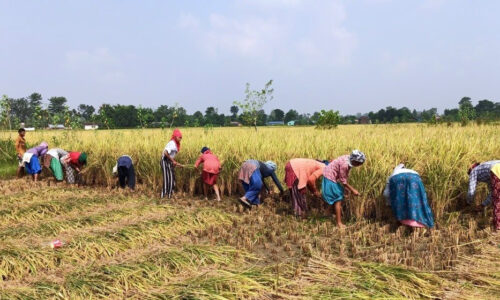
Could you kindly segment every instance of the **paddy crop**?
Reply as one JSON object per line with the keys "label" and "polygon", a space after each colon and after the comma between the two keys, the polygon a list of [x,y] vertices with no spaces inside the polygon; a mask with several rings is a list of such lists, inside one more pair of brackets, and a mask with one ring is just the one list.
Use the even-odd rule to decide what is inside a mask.
{"label": "paddy crop", "polygon": [[[29,132],[26,139],[31,146],[45,140],[53,147],[89,152],[89,164],[84,170],[82,186],[70,186],[55,182],[47,176],[38,184],[27,179],[0,179],[0,299],[147,299],[371,299],[375,298],[406,299],[497,299],[500,294],[500,236],[490,230],[491,211],[474,212],[464,205],[467,182],[467,167],[471,161],[500,158],[498,143],[500,132],[497,126],[452,127],[417,125],[401,125],[361,126],[341,126],[335,130],[316,130],[312,128],[260,128],[257,132],[244,128],[186,129],[178,159],[182,164],[193,165],[202,146],[209,146],[224,162],[220,180],[224,194],[223,202],[202,201],[199,174],[193,168],[177,169],[178,191],[176,199],[158,199],[161,178],[159,160],[171,133],[167,130],[141,130]],[[275,194],[267,197],[259,209],[245,210],[235,201],[240,192],[236,176],[240,165],[245,159],[275,160],[278,164],[278,177],[282,180],[286,161],[297,156],[330,160],[355,148],[365,151],[368,159],[365,165],[352,171],[350,181],[363,195],[345,200],[346,229],[338,229],[327,214],[320,199],[309,197],[311,212],[309,219],[297,219],[290,214],[289,202]],[[381,196],[387,176],[400,161],[421,173],[436,220],[436,229],[413,231],[396,223]],[[116,183],[110,172],[117,157],[123,154],[132,155],[140,183],[135,193],[114,188]],[[12,142],[4,142],[0,160],[2,164],[18,164],[10,155]],[[55,250],[49,247],[49,242],[56,239],[63,241],[63,247]],[[0,139],[12,141],[15,137],[14,133],[2,132]],[[477,198],[478,203],[487,193],[483,185]]]}
{"label": "paddy crop", "polygon": [[[261,208],[244,211],[231,196],[220,202],[206,201],[199,197],[182,197],[162,202],[153,196],[112,189],[48,185],[47,180],[34,185],[26,179],[4,180],[0,185],[0,193],[9,192],[0,202],[0,209],[9,219],[0,225],[0,299],[122,299],[322,299],[341,298],[370,299],[375,298],[410,299],[433,298],[466,299],[496,299],[500,293],[500,259],[499,237],[489,230],[489,214],[457,213],[442,221],[435,230],[412,231],[391,221],[359,220],[348,224],[346,229],[338,229],[329,218],[319,213],[307,220],[294,218],[287,211],[288,203],[268,196]],[[65,244],[59,249],[51,249],[47,243],[58,238]],[[18,188],[29,186],[29,191]]]}

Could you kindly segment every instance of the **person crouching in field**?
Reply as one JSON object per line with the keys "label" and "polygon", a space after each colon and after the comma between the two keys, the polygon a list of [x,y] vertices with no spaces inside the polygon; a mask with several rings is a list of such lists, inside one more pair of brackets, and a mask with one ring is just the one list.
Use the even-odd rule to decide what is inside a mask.
{"label": "person crouching in field", "polygon": [[43,159],[48,150],[48,144],[45,142],[43,142],[38,146],[30,149],[26,151],[23,156],[23,161],[25,166],[26,172],[32,176],[34,181],[37,182],[40,174],[42,170],[39,159]]}
{"label": "person crouching in field", "polygon": [[497,197],[496,204],[494,200],[494,214],[493,212],[494,219],[493,221],[495,229],[500,230],[500,201],[498,201],[498,174],[493,173],[493,168],[497,169],[498,164],[500,164],[500,160],[495,160],[482,163],[475,163],[470,167],[468,171],[469,177],[469,185],[467,199],[468,204],[472,204],[474,201],[477,185],[478,182],[483,182],[487,183],[489,188],[490,192],[487,197],[482,203],[483,207],[490,205],[492,201],[492,198]]}
{"label": "person crouching in field", "polygon": [[394,215],[399,222],[407,226],[420,228],[425,227],[433,228],[434,224],[434,219],[432,211],[428,202],[426,191],[419,175],[416,171],[405,168],[405,164],[398,164],[389,177],[383,194],[386,199],[387,204],[391,206]]}
{"label": "person crouching in field", "polygon": [[87,163],[87,154],[84,152],[70,152],[64,156],[60,160],[63,166],[66,174],[66,180],[68,184],[76,184],[76,178],[75,171],[78,175]]}
{"label": "person crouching in field", "polygon": [[164,198],[166,195],[169,199],[171,198],[176,184],[175,180],[175,176],[174,167],[183,167],[183,165],[175,161],[174,159],[177,154],[180,150],[181,146],[182,134],[179,129],[174,129],[171,139],[167,144],[164,149],[160,163],[162,170],[163,181],[161,193],[161,198]]}
{"label": "person crouching in field", "polygon": [[500,229],[500,163],[497,163],[492,167],[491,172],[492,197],[492,198],[494,210],[494,214],[493,215],[494,219],[493,221],[495,230],[499,231]]}
{"label": "person crouching in field", "polygon": [[200,164],[203,163],[203,168],[201,176],[203,183],[203,189],[205,200],[208,200],[208,187],[213,187],[215,192],[217,201],[221,201],[221,199],[218,185],[217,184],[218,175],[220,171],[221,167],[220,161],[216,155],[214,155],[208,147],[203,147],[201,150],[201,154],[195,163],[194,167],[197,169]]}
{"label": "person crouching in field", "polygon": [[113,168],[113,175],[118,177],[120,187],[124,189],[127,184],[131,190],[135,190],[136,180],[135,171],[131,157],[127,155],[122,155],[124,156],[119,157],[116,164]]}
{"label": "person crouching in field", "polygon": [[264,162],[256,160],[246,160],[240,169],[239,176],[238,177],[242,184],[246,194],[238,200],[249,209],[253,205],[260,205],[260,193],[263,186],[269,194],[271,193],[269,188],[265,182],[265,178],[271,177],[281,193],[283,193],[283,189],[275,173],[277,166],[273,161]]}
{"label": "person crouching in field", "polygon": [[18,136],[15,142],[15,146],[17,154],[18,162],[19,162],[17,172],[17,177],[20,178],[24,175],[24,169],[23,156],[27,149],[26,146],[25,133],[25,129],[21,127],[18,131]]}
{"label": "person crouching in field", "polygon": [[356,196],[360,195],[358,191],[348,183],[348,179],[350,171],[353,167],[357,167],[362,165],[366,159],[365,155],[360,150],[355,150],[349,155],[343,155],[334,160],[324,168],[322,186],[322,195],[325,202],[330,205],[333,205],[336,217],[336,222],[339,227],[343,227],[346,226],[342,223],[341,210],[342,212],[341,203],[345,197],[345,188],[349,192]]}
{"label": "person crouching in field", "polygon": [[291,203],[292,208],[296,216],[305,216],[307,211],[306,192],[306,186],[317,198],[322,197],[316,186],[316,180],[322,176],[325,167],[324,163],[313,159],[297,158],[296,159],[292,159],[285,165],[285,182],[290,191]]}
{"label": "person crouching in field", "polygon": [[57,181],[62,181],[63,179],[63,172],[62,165],[60,161],[61,158],[68,154],[69,153],[64,150],[59,148],[55,148],[48,150],[48,151],[44,158],[43,162],[43,166],[51,170],[51,171],[53,175]]}

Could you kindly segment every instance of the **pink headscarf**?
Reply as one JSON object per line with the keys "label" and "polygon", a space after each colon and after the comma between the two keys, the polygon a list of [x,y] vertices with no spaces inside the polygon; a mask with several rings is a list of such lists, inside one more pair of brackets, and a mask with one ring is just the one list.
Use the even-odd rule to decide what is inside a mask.
{"label": "pink headscarf", "polygon": [[177,149],[179,152],[181,147],[180,141],[179,143],[176,138],[178,137],[182,137],[182,134],[180,130],[179,129],[175,129],[173,132],[171,139],[172,140],[176,143]]}

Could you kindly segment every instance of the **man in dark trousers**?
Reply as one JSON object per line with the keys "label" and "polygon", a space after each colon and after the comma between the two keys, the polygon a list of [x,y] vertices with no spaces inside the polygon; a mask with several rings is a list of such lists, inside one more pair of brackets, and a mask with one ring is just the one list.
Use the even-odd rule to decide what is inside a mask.
{"label": "man in dark trousers", "polygon": [[133,190],[135,189],[136,180],[135,176],[135,172],[133,164],[131,157],[127,155],[122,155],[117,161],[117,163],[113,169],[113,174],[119,178],[119,183],[121,188],[125,188],[126,183],[130,189]]}

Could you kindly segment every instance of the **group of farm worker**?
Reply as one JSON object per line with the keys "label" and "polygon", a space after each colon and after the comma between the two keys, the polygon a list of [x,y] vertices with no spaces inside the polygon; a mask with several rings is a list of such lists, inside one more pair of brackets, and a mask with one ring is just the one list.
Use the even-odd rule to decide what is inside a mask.
{"label": "group of farm worker", "polygon": [[53,148],[49,149],[48,142],[43,142],[34,148],[26,149],[25,130],[22,128],[18,130],[18,137],[15,143],[18,161],[19,163],[17,173],[18,177],[21,177],[24,173],[24,169],[27,174],[32,175],[34,181],[38,181],[39,176],[42,171],[42,166],[51,170],[53,175],[57,180],[62,181],[64,176],[63,170],[66,176],[66,181],[71,184],[76,183],[76,174],[80,173],[82,168],[87,164],[87,154],[84,152],[69,151],[69,152],[59,148]]}
{"label": "group of farm worker", "polygon": [[[308,210],[306,195],[307,188],[315,196],[323,199],[335,216],[337,225],[343,227],[341,215],[342,209],[341,204],[348,193],[358,197],[359,193],[348,181],[351,169],[362,166],[366,160],[365,153],[354,149],[350,154],[341,156],[331,161],[302,158],[295,158],[288,161],[284,166],[285,176],[284,181],[289,190],[291,207],[296,216],[305,216]],[[434,217],[428,201],[426,191],[420,175],[415,171],[399,163],[388,178],[383,194],[395,217],[400,223],[412,227],[423,227],[432,228],[434,224]],[[42,168],[40,162],[46,167],[50,169],[57,180],[63,180],[63,169],[68,183],[75,183],[75,174],[80,173],[82,168],[87,162],[87,154],[83,152],[68,152],[58,148],[49,149],[47,142],[42,142],[39,146],[26,150],[25,129],[19,129],[19,136],[15,143],[19,162],[18,176],[23,172],[23,168],[37,180]],[[261,203],[261,193],[263,189],[270,194],[271,190],[264,180],[270,176],[282,195],[284,190],[276,174],[277,166],[275,162],[250,159],[242,164],[238,176],[245,193],[238,201],[244,206],[250,208]],[[493,225],[496,230],[500,230],[500,159],[471,165],[468,171],[469,181],[467,200],[469,204],[473,203],[478,182],[487,183],[490,190],[489,196],[481,204],[485,207],[493,203]],[[175,129],[169,141],[164,148],[160,162],[163,180],[160,197],[171,198],[176,185],[175,168],[185,166],[174,159],[181,149],[182,134],[179,129]],[[221,196],[217,181],[221,168],[219,158],[205,145],[194,165],[197,170],[203,163],[201,175],[205,200],[208,195],[208,188],[213,187],[216,198],[220,202]],[[120,186],[124,188],[127,184],[131,190],[135,188],[136,178],[132,158],[126,155],[119,157],[113,170],[113,174],[118,177]],[[317,181],[322,177],[321,192],[316,188]]]}

